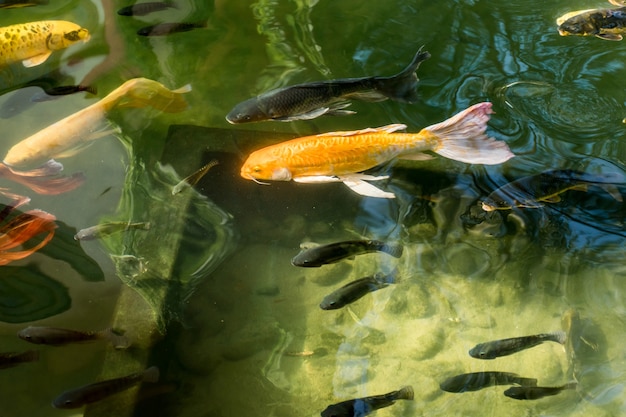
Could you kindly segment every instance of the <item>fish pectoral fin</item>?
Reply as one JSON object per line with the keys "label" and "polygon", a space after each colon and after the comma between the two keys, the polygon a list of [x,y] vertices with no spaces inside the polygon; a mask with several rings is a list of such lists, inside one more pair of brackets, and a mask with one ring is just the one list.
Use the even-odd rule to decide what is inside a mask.
{"label": "fish pectoral fin", "polygon": [[317,137],[336,136],[353,136],[370,133],[390,133],[394,132],[398,130],[402,130],[407,128],[407,126],[403,124],[392,124],[376,128],[369,128],[358,130],[351,131],[331,132],[324,133],[316,135]]}
{"label": "fish pectoral fin", "polygon": [[550,203],[557,203],[562,201],[560,195],[556,195],[548,197],[541,199],[541,201],[542,201]]}
{"label": "fish pectoral fin", "polygon": [[395,194],[388,192],[386,192],[364,181],[360,176],[364,174],[357,174],[353,175],[338,176],[340,180],[353,191],[360,195],[371,197],[380,198],[395,198]]}
{"label": "fish pectoral fin", "polygon": [[22,61],[23,65],[28,68],[36,66],[41,64],[47,60],[51,54],[52,53],[50,50],[49,52],[38,55]]}
{"label": "fish pectoral fin", "polygon": [[413,153],[405,155],[402,155],[397,158],[401,159],[417,161],[422,161],[434,159],[435,157],[429,154],[428,154],[421,152],[416,152],[418,153]]}
{"label": "fish pectoral fin", "polygon": [[314,119],[327,113],[330,111],[330,107],[321,107],[306,113],[302,113],[294,115],[273,118],[273,120],[286,122],[300,120],[309,120]]}
{"label": "fish pectoral fin", "polygon": [[341,181],[338,177],[334,176],[323,176],[319,175],[321,176],[307,176],[295,177],[292,179],[294,182],[305,183],[322,183],[335,182],[339,182]]}
{"label": "fish pectoral fin", "polygon": [[618,34],[608,33],[604,33],[602,34],[596,34],[595,36],[601,39],[605,40],[616,41],[620,41],[623,39],[622,35]]}

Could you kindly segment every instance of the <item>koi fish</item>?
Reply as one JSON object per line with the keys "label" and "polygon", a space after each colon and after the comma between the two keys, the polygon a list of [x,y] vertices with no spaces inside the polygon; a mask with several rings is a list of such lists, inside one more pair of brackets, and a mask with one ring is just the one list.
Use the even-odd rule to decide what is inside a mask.
{"label": "koi fish", "polygon": [[60,346],[72,343],[88,342],[98,340],[108,340],[116,348],[127,348],[130,344],[129,340],[124,336],[117,333],[110,328],[100,331],[81,331],[77,330],[60,328],[39,326],[30,326],[23,329],[18,332],[18,337],[28,342],[36,344],[41,344],[55,346]]}
{"label": "koi fish", "polygon": [[273,145],[253,152],[244,163],[240,173],[243,178],[258,182],[262,180],[285,181],[292,180],[305,183],[320,182],[342,182],[358,194],[371,197],[394,198],[394,194],[383,191],[366,182],[388,178],[361,174],[361,172],[398,158],[413,159],[431,158],[422,152],[429,150],[451,159],[467,163],[492,165],[503,163],[514,156],[505,142],[488,137],[485,133],[492,105],[487,101],[470,107],[445,121],[423,129],[418,133],[393,133],[407,127],[401,124],[393,124],[384,127],[342,132],[333,132],[299,138]]}
{"label": "koi fish", "polygon": [[169,8],[178,8],[175,4],[163,2],[144,2],[125,7],[117,11],[117,15],[128,16],[144,16],[151,13],[158,11],[166,10]]}
{"label": "koi fish", "polygon": [[33,350],[22,352],[6,352],[0,353],[0,369],[5,369],[9,368],[14,367],[22,363],[34,362],[39,360],[39,351]]}
{"label": "koi fish", "polygon": [[410,386],[405,386],[399,390],[384,394],[349,400],[328,406],[325,410],[321,412],[321,417],[363,417],[378,409],[393,405],[395,401],[400,399],[407,400],[414,400],[414,389]]}
{"label": "koi fish", "polygon": [[538,345],[547,341],[551,341],[564,344],[566,340],[566,333],[562,331],[557,332],[512,338],[503,339],[479,344],[469,351],[469,355],[478,359],[494,359],[497,357],[506,356]]}
{"label": "koi fish", "polygon": [[[621,41],[626,30],[626,7],[621,7],[616,9],[590,9],[572,12],[565,14],[557,19],[558,31],[561,36],[575,35],[582,36],[595,36],[601,39],[615,41]],[[619,3],[610,2],[619,6]]]}
{"label": "koi fish", "polygon": [[174,90],[169,90],[158,82],[144,78],[136,78],[127,81],[99,101],[53,124],[16,144],[8,152],[4,159],[5,164],[12,167],[21,166],[33,166],[53,158],[71,157],[94,140],[109,135],[111,131],[97,130],[109,111],[115,108],[125,108],[150,106],[158,110],[173,113],[183,111],[188,106],[181,94],[191,91],[190,85]]}
{"label": "koi fish", "polygon": [[311,244],[302,244],[300,248],[304,249],[291,260],[292,265],[302,267],[319,267],[324,265],[338,262],[346,258],[353,257],[357,255],[375,252],[382,252],[398,258],[402,255],[403,249],[403,245],[395,245],[375,240],[355,240],[351,241],[344,241],[321,245]]}
{"label": "koi fish", "polygon": [[207,21],[203,22],[189,23],[182,22],[162,23],[142,28],[137,31],[137,34],[141,36],[164,36],[169,35],[174,33],[185,32],[190,31],[197,28],[203,28],[207,27]]}
{"label": "koi fish", "polygon": [[488,371],[486,372],[480,372],[461,374],[449,378],[440,384],[440,387],[443,391],[455,393],[460,393],[470,391],[475,391],[492,386],[499,385],[509,385],[516,384],[522,386],[536,386],[538,379],[520,377],[518,374],[506,372]]}
{"label": "koi fish", "polygon": [[55,408],[64,409],[68,409],[79,408],[85,405],[97,402],[115,394],[126,390],[142,382],[157,382],[159,378],[159,371],[157,367],[153,366],[141,372],[133,373],[129,375],[121,377],[98,382],[74,389],[66,391],[53,400],[52,404]]}
{"label": "koi fish", "polygon": [[541,208],[545,202],[554,203],[561,201],[560,194],[570,190],[587,191],[589,186],[596,186],[602,188],[616,200],[622,202],[623,198],[615,184],[619,183],[625,184],[622,176],[615,174],[591,174],[573,170],[550,170],[540,174],[524,177],[506,184],[492,192],[482,203],[482,209],[486,211],[503,210],[509,210],[514,207],[525,208]]}
{"label": "koi fish", "polygon": [[74,240],[92,240],[116,233],[133,229],[136,230],[150,230],[150,222],[138,222],[134,223],[128,222],[110,222],[100,224],[79,230],[74,236]]}
{"label": "koi fish", "polygon": [[220,163],[216,160],[212,160],[208,163],[202,167],[192,174],[186,177],[173,187],[172,191],[172,195],[179,194],[185,187],[193,186],[198,183],[203,176],[213,167]]}
{"label": "koi fish", "polygon": [[396,273],[395,271],[387,275],[380,273],[353,281],[327,295],[320,304],[320,308],[324,310],[330,310],[339,309],[358,300],[367,294],[389,286],[397,282]]}
{"label": "koi fish", "polygon": [[47,195],[56,195],[71,191],[82,185],[85,180],[84,174],[79,172],[68,176],[57,175],[63,170],[63,166],[55,161],[51,160],[40,167],[26,171],[20,171],[11,168],[0,162],[0,177],[8,179],[26,186],[38,194]]}
{"label": "koi fish", "polygon": [[422,47],[416,54],[411,62],[404,70],[397,74],[389,77],[376,76],[372,77],[340,79],[300,84],[272,90],[238,104],[227,114],[226,119],[231,124],[254,122],[268,120],[287,121],[313,119],[322,115],[348,115],[356,112],[342,110],[350,104],[349,100],[353,99],[374,102],[390,99],[397,101],[411,103],[417,101],[418,97],[416,89],[418,80],[416,72],[420,64],[431,56],[427,51],[422,52]]}
{"label": "koi fish", "polygon": [[537,386],[533,387],[525,386],[521,386],[511,387],[504,391],[504,395],[511,398],[521,400],[534,400],[549,396],[553,396],[558,394],[565,390],[572,390],[577,388],[577,382],[571,382],[564,385],[556,387],[543,387]]}
{"label": "koi fish", "polygon": [[46,61],[53,51],[64,49],[80,41],[87,42],[90,38],[88,30],[72,22],[51,20],[52,21],[39,21],[8,26],[0,29],[0,67],[9,65],[21,61],[25,67],[31,67],[39,65]]}

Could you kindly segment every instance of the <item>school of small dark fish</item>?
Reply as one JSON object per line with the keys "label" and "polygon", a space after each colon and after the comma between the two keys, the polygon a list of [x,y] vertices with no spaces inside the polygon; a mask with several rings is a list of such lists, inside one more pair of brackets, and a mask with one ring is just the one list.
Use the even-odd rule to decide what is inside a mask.
{"label": "school of small dark fish", "polygon": [[[371,185],[371,181],[391,180],[389,175],[373,175],[369,171],[400,159],[421,160],[434,157],[429,152],[469,165],[515,164],[515,155],[504,138],[495,139],[486,133],[494,104],[472,97],[473,104],[453,115],[441,115],[440,121],[413,133],[401,132],[408,126],[392,120],[383,126],[308,135],[257,149],[246,157],[239,173],[242,178],[267,186],[267,181],[293,181],[301,183],[342,183],[362,198],[396,198],[396,193]],[[60,175],[62,166],[52,158],[72,157],[96,139],[121,132],[117,128],[96,130],[94,125],[105,121],[110,111],[146,107],[169,113],[185,112],[188,102],[181,96],[193,90],[189,85],[172,90],[152,79],[131,77],[99,102],[40,131],[10,149],[0,166],[0,176],[40,194],[55,195],[72,191],[84,184],[84,174]],[[240,96],[221,120],[233,125],[268,122],[305,122],[319,117],[355,115],[348,108],[355,99],[369,104],[391,100],[407,107],[419,101],[417,71],[424,62],[424,71],[437,60],[418,43],[406,46],[406,62],[389,74],[321,80],[275,88],[252,97]],[[600,348],[584,334],[585,326],[577,311],[567,311],[563,317],[563,329],[553,332],[511,337],[479,343],[467,352],[473,359],[509,361],[516,353],[550,342],[563,345],[572,368],[560,386],[540,386],[537,378],[499,370],[442,375],[439,389],[452,394],[510,385],[502,394],[515,400],[536,400],[569,392],[581,395],[577,372],[581,357],[592,355]],[[622,174],[585,172],[565,167],[530,173],[495,185],[478,197],[471,217],[479,223],[491,213],[546,209],[568,203],[562,201],[570,192],[609,196],[616,202],[623,203],[622,189],[626,184]],[[31,200],[2,187],[0,194],[11,201],[0,211],[0,265],[28,257],[51,241],[57,228],[54,215],[38,209],[16,214],[15,209]],[[70,344],[103,342],[120,351],[132,346],[132,338],[113,328],[80,330],[47,326],[26,326],[16,336],[26,343],[42,345],[41,349],[0,353],[0,370],[40,361],[40,353],[50,346],[61,349]],[[401,241],[366,236],[362,238],[319,244],[304,243],[291,260],[292,267],[318,268],[339,263],[358,262],[367,256],[394,261],[406,256],[407,250]],[[41,26],[52,32],[26,57],[15,44],[20,38],[10,36],[17,28],[6,29],[4,39],[0,39],[2,66],[20,65],[29,69],[43,63],[53,52],[90,39],[88,29],[63,21],[14,22],[41,36]],[[116,17],[130,26],[138,42],[149,42],[145,37],[184,36],[189,31],[209,32],[210,21],[170,21],[164,18],[168,11],[175,13],[181,8],[176,1],[135,3],[118,9]],[[398,268],[383,268],[334,288],[320,301],[318,314],[339,314],[331,312],[371,301],[411,282]],[[611,0],[618,8],[591,9],[568,13],[557,20],[559,35],[593,36],[618,42],[626,31],[626,7]],[[80,408],[146,382],[153,383],[160,379],[159,367],[153,367],[63,391],[51,401],[53,407],[63,409]],[[389,393],[354,398],[319,407],[322,417],[361,417],[390,406],[399,400],[415,400],[414,387],[407,385]],[[31,96],[29,105],[76,93],[100,94],[96,85],[70,82],[58,73],[50,73],[1,92],[37,87],[44,91]],[[74,239],[83,242],[122,234],[153,233],[149,220],[131,219],[121,222],[104,222],[77,230]],[[219,161],[211,160],[202,167],[189,167],[189,175],[171,186],[172,199],[195,188]],[[49,0],[0,0],[0,9],[46,6]],[[306,358],[322,351],[304,351],[285,355]],[[145,27],[141,17],[150,15],[158,21]],[[15,109],[1,108],[0,118],[12,113]],[[35,237],[36,244],[15,250]],[[56,34],[61,46],[55,45]]]}

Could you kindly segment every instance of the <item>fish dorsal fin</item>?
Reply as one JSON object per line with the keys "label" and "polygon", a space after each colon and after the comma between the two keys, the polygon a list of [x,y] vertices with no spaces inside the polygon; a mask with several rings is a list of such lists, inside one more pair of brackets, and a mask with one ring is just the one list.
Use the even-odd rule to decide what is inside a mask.
{"label": "fish dorsal fin", "polygon": [[370,133],[391,133],[400,130],[406,129],[407,126],[403,124],[392,124],[376,128],[368,128],[359,130],[349,131],[330,132],[324,133],[317,135],[318,137],[335,136],[353,136]]}
{"label": "fish dorsal fin", "polygon": [[395,194],[388,192],[386,192],[368,183],[356,176],[346,175],[344,176],[339,176],[340,180],[353,191],[360,195],[371,197],[380,198],[395,198]]}
{"label": "fish dorsal fin", "polygon": [[44,53],[30,58],[22,61],[23,65],[28,68],[36,66],[41,64],[46,61],[51,54],[52,52],[50,51],[45,53]]}
{"label": "fish dorsal fin", "polygon": [[610,33],[604,33],[602,34],[596,34],[595,36],[601,39],[605,40],[616,41],[620,41],[623,39],[622,35],[618,34]]}

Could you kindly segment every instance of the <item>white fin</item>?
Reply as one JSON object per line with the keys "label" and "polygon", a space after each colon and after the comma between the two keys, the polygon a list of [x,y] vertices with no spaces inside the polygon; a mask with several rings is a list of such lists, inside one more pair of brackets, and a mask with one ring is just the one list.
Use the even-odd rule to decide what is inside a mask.
{"label": "white fin", "polygon": [[23,65],[28,68],[36,66],[41,64],[47,60],[51,54],[52,53],[50,50],[49,52],[38,55],[22,61]]}
{"label": "white fin", "polygon": [[487,136],[485,133],[492,109],[492,104],[488,102],[482,102],[472,106],[442,122],[422,129],[437,137],[439,144],[433,151],[445,157],[466,163],[491,165],[500,164],[515,156],[510,150],[506,143]]}
{"label": "white fin", "polygon": [[326,114],[331,109],[328,107],[321,107],[306,113],[301,113],[296,115],[286,116],[275,118],[273,120],[286,122],[290,121],[303,120],[310,120]]}
{"label": "white fin", "polygon": [[319,243],[307,241],[308,242],[302,242],[300,245],[300,249],[306,250],[309,249],[320,246],[320,244]]}
{"label": "white fin", "polygon": [[403,124],[392,124],[376,128],[369,128],[358,130],[353,131],[349,131],[329,132],[316,135],[317,137],[334,136],[353,136],[362,134],[373,133],[390,133],[394,132],[398,130],[402,130],[407,128],[407,126]]}
{"label": "white fin", "polygon": [[372,185],[357,177],[357,176],[346,175],[339,177],[345,185],[358,194],[365,196],[379,198],[395,198],[395,194],[388,192],[386,192]]}
{"label": "white fin", "polygon": [[191,84],[187,84],[175,90],[172,90],[172,93],[182,94],[187,93],[192,91],[192,87]]}
{"label": "white fin", "polygon": [[599,38],[604,40],[615,41],[620,41],[623,39],[622,35],[618,34],[608,33],[604,33],[606,34],[596,34],[595,36]]}

